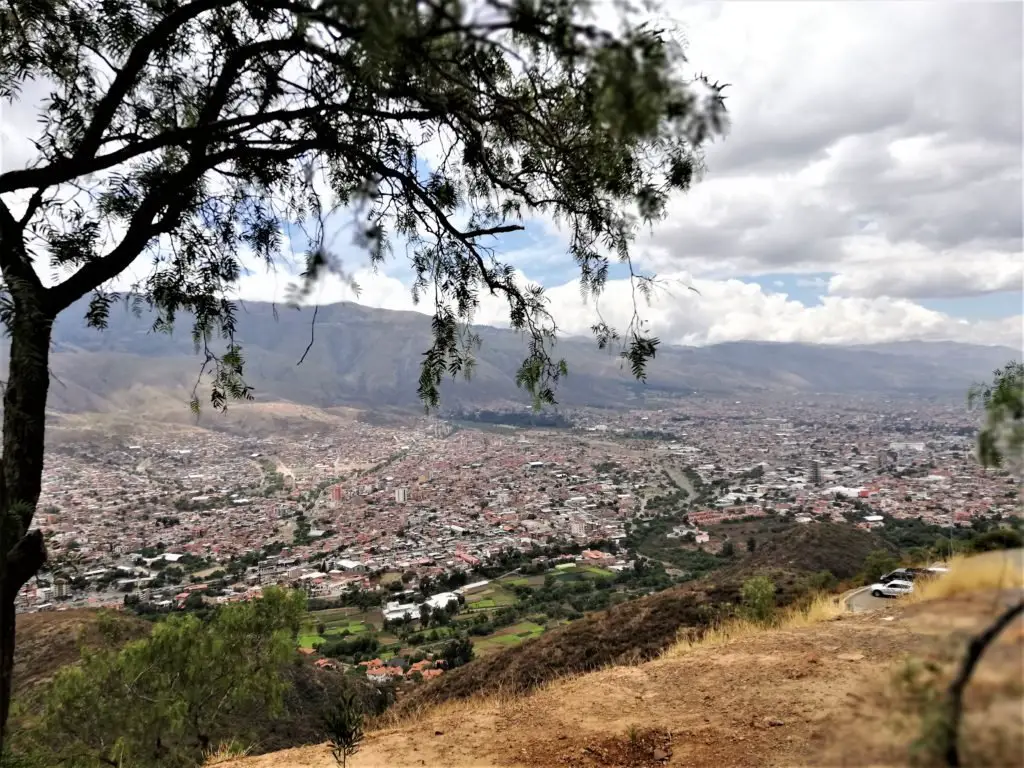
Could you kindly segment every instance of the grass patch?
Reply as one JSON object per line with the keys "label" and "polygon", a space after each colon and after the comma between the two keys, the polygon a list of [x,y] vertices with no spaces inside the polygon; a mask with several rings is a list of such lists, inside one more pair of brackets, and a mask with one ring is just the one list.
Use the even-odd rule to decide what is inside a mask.
{"label": "grass patch", "polygon": [[371,627],[360,621],[349,621],[347,622],[327,627],[326,635],[339,635],[347,631],[351,635],[370,631]]}
{"label": "grass patch", "polygon": [[517,602],[518,598],[512,593],[498,586],[499,587],[490,587],[467,597],[467,607],[473,609],[483,609],[494,608],[506,605],[511,605]]}
{"label": "grass patch", "polygon": [[961,556],[954,557],[949,564],[949,571],[937,577],[918,581],[913,592],[908,598],[914,602],[930,600],[993,590],[1024,589],[1024,549],[989,552],[969,557]]}
{"label": "grass patch", "polygon": [[310,613],[313,622],[322,622],[327,625],[343,622],[358,612],[358,609],[353,607],[343,607],[341,608],[335,608],[316,611]]}
{"label": "grass patch", "polygon": [[302,648],[313,649],[326,641],[323,637],[317,634],[306,634],[300,634],[298,638],[299,646]]}
{"label": "grass patch", "polygon": [[480,652],[485,653],[507,647],[517,645],[525,640],[537,637],[544,633],[545,629],[542,625],[529,621],[524,621],[502,629],[497,632],[474,641],[474,648]]}
{"label": "grass patch", "polygon": [[835,595],[824,594],[816,596],[807,606],[784,610],[778,614],[774,620],[768,623],[759,622],[744,618],[731,619],[695,632],[691,629],[684,630],[678,642],[666,650],[664,655],[669,658],[687,654],[699,648],[720,646],[748,637],[770,631],[803,627],[826,621],[846,612],[841,600]]}

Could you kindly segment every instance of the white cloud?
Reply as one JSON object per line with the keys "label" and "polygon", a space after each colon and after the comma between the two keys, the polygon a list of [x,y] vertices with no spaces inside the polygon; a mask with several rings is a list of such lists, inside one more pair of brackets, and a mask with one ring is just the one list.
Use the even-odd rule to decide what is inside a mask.
{"label": "white cloud", "polygon": [[945,298],[1024,290],[1024,255],[986,251],[970,253],[935,254],[919,246],[894,246],[871,238],[861,238],[850,243],[850,253],[858,260],[828,281],[828,293],[842,296],[875,297],[885,296]]}
{"label": "white cloud", "polygon": [[[719,280],[692,279],[686,272],[662,276],[649,304],[638,298],[639,313],[649,331],[668,344],[702,345],[741,340],[846,344],[914,340],[950,340],[983,344],[1002,344],[1020,348],[1024,345],[1021,316],[993,321],[966,321],[929,309],[905,299],[826,296],[819,305],[808,307],[781,292],[767,291],[757,284],[733,279]],[[620,331],[628,326],[635,304],[628,280],[610,280],[597,305],[582,299],[576,281],[547,288],[551,311],[562,335],[586,336],[599,315]],[[359,297],[339,279],[328,276],[311,296],[311,302],[353,301],[373,307],[431,313],[434,307],[429,301],[414,306],[407,286],[394,277],[362,268],[353,274],[361,289]],[[257,273],[242,279],[240,297],[252,300],[284,302],[286,280],[272,274]],[[508,327],[507,306],[501,298],[484,295],[475,319],[478,324]],[[700,292],[689,291],[691,285]]]}
{"label": "white cloud", "polygon": [[[942,338],[1021,345],[1020,317],[981,322],[957,319],[921,306],[919,300],[1021,290],[1024,273],[1022,247],[1022,4],[788,3],[672,4],[673,18],[682,25],[692,66],[730,83],[731,135],[708,150],[709,173],[690,194],[672,201],[669,218],[637,244],[637,262],[671,280],[692,280],[700,297],[679,286],[644,312],[653,331],[669,342],[700,343],[742,339],[859,342],[920,338]],[[323,301],[352,300],[389,309],[412,309],[400,246],[394,264],[378,274],[366,269],[364,255],[345,253],[345,264],[361,288],[358,298],[343,281],[330,276],[311,298]],[[34,106],[46,91],[31,85],[25,91],[26,102],[0,111],[0,171],[26,165],[32,158],[31,136],[38,130]],[[498,256],[529,274],[551,274],[572,266],[550,221],[543,221],[552,237]],[[739,278],[776,273],[831,274],[830,280],[808,279],[803,287],[821,289],[826,296],[813,308]],[[548,286],[555,314],[565,333],[587,333],[596,311],[582,303],[575,283]],[[237,294],[247,299],[285,301],[291,269],[271,273],[247,262],[252,272],[241,279]],[[621,327],[627,323],[633,307],[628,283],[612,280],[600,304],[604,315]],[[480,323],[505,324],[505,305],[488,297],[478,316]],[[444,136],[436,135],[421,148],[424,160],[436,163],[444,150]],[[113,287],[124,288],[151,268],[143,258]],[[344,250],[349,236],[341,232],[334,249]]]}

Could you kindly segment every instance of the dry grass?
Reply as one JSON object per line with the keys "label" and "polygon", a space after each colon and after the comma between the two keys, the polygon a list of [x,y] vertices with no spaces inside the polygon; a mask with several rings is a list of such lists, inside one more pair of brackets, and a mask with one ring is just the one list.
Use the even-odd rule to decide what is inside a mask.
{"label": "dry grass", "polygon": [[252,745],[247,746],[236,741],[231,741],[222,743],[217,747],[206,752],[204,756],[204,761],[202,764],[204,767],[220,765],[233,761],[239,758],[247,757],[254,750]]}
{"label": "dry grass", "polygon": [[819,594],[809,604],[785,610],[778,614],[773,622],[768,623],[758,622],[743,618],[735,618],[710,627],[703,631],[695,633],[690,629],[683,632],[678,642],[666,650],[662,657],[671,658],[689,653],[699,648],[716,647],[756,635],[783,629],[792,629],[809,626],[835,618],[846,611],[844,601],[835,595],[827,594]]}
{"label": "dry grass", "polygon": [[445,700],[438,703],[416,702],[416,706],[407,708],[391,708],[367,722],[367,732],[381,732],[414,726],[428,718],[443,719],[451,717],[458,719],[461,714],[467,713],[492,712],[497,716],[503,718],[528,711],[532,697],[554,687],[568,683],[582,676],[582,674],[570,674],[541,684],[525,693],[513,685],[501,686],[495,691],[482,692],[467,698]]}
{"label": "dry grass", "polygon": [[918,582],[909,600],[918,602],[982,592],[1012,589],[1024,589],[1024,550],[1019,549],[986,553],[969,557],[958,556],[949,561],[949,571],[936,578]]}

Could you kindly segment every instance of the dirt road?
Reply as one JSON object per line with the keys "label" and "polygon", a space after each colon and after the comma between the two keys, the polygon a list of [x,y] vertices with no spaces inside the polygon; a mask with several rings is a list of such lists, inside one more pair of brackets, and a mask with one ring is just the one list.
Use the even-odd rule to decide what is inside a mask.
{"label": "dirt road", "polygon": [[851,595],[847,598],[847,605],[850,610],[854,612],[861,612],[879,609],[890,609],[895,607],[898,603],[898,599],[892,598],[879,598],[872,595],[869,587],[866,587],[861,590]]}

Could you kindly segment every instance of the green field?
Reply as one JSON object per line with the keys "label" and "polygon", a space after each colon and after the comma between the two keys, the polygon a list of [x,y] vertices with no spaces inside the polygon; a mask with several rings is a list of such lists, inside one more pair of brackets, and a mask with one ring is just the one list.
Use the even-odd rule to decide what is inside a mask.
{"label": "green field", "polygon": [[490,586],[466,597],[466,608],[479,610],[490,609],[506,605],[510,605],[517,602],[517,597],[511,592],[505,589],[500,585]]}
{"label": "green field", "polygon": [[596,566],[591,565],[579,566],[575,564],[569,564],[568,567],[560,566],[549,573],[557,580],[563,582],[579,581],[584,579],[613,578],[617,575],[615,572]]}
{"label": "green field", "polygon": [[492,634],[473,641],[474,647],[478,653],[484,654],[519,644],[525,640],[540,636],[546,630],[542,625],[529,621],[523,621]]}
{"label": "green field", "polygon": [[[303,626],[299,636],[299,646],[306,648],[313,648],[323,643],[329,638],[337,638],[346,632],[350,635],[373,631],[376,627],[372,622],[373,612],[360,613],[356,608],[340,608],[310,613],[310,618]],[[317,634],[316,628],[318,623],[324,623],[324,635]]]}
{"label": "green field", "polygon": [[346,623],[341,623],[326,628],[326,635],[332,635],[341,634],[346,631],[350,634],[356,634],[369,631],[372,628],[362,621],[350,621]]}
{"label": "green field", "polygon": [[501,586],[508,587],[524,586],[537,587],[541,586],[544,581],[544,575],[533,575],[531,576],[512,576],[504,578],[498,581]]}
{"label": "green field", "polygon": [[352,607],[345,607],[311,612],[310,616],[314,622],[322,622],[326,625],[330,626],[332,624],[345,621],[350,617],[359,612],[358,608]]}
{"label": "green field", "polygon": [[324,642],[324,638],[314,633],[312,634],[304,633],[299,635],[298,641],[301,648],[314,648]]}

